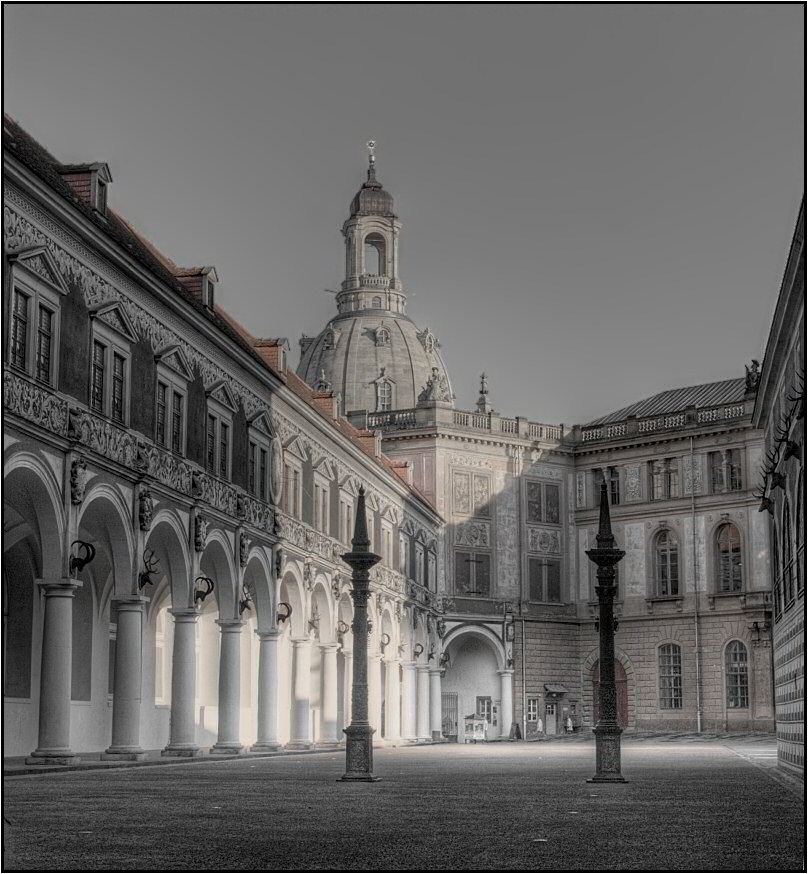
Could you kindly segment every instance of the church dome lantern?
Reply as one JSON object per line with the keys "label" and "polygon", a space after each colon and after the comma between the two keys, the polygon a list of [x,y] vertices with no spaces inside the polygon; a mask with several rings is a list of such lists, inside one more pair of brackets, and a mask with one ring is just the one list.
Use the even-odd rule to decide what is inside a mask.
{"label": "church dome lantern", "polygon": [[375,141],[369,141],[367,178],[351,203],[350,214],[342,229],[345,245],[345,277],[336,296],[338,313],[317,337],[303,339],[298,374],[311,386],[327,382],[341,396],[343,414],[363,410],[379,412],[411,408],[428,403],[452,404],[453,396],[447,372],[439,351],[439,342],[427,327],[420,331],[406,313],[406,298],[398,273],[398,243],[401,225],[394,212],[393,199],[376,178]]}

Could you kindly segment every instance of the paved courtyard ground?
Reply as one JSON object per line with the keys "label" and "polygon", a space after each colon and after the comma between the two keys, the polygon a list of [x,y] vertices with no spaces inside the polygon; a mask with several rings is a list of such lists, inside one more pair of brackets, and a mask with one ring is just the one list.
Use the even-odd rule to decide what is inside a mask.
{"label": "paved courtyard ground", "polygon": [[6,777],[4,797],[4,870],[330,870],[425,871],[429,870],[632,871],[804,871],[804,784],[775,770],[774,739],[754,737],[705,740],[688,737],[626,739],[623,746],[624,785],[588,784],[595,765],[592,739],[534,743],[444,745],[376,750],[374,767],[382,782],[362,785],[336,783],[343,770],[344,754],[325,753],[297,755]]}

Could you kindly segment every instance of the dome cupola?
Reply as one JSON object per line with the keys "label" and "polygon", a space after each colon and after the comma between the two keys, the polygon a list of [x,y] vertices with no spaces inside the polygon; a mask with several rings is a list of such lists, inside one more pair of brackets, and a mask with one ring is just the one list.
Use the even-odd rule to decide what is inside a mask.
{"label": "dome cupola", "polygon": [[371,140],[368,144],[369,154],[369,163],[366,180],[351,202],[350,213],[351,218],[359,216],[380,216],[390,218],[395,218],[392,195],[385,191],[381,184],[376,178],[374,148],[375,150],[375,141]]}

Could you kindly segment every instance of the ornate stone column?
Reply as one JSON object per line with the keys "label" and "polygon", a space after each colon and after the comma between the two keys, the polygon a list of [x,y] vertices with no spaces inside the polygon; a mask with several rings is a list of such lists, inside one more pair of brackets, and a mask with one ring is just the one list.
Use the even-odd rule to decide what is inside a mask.
{"label": "ornate stone column", "polygon": [[400,715],[401,711],[400,676],[399,661],[396,659],[386,661],[385,728],[385,739],[394,744],[400,741],[401,729]]}
{"label": "ornate stone column", "polygon": [[310,728],[310,693],[311,641],[309,637],[298,639],[292,639],[293,654],[292,701],[292,723],[290,727],[290,741],[287,745],[287,749],[311,749]]}
{"label": "ornate stone column", "polygon": [[218,696],[218,724],[217,741],[210,751],[217,754],[239,754],[244,750],[240,740],[240,691],[241,675],[240,654],[241,634],[244,621],[240,619],[220,620],[216,621],[220,628],[220,650]]}
{"label": "ornate stone column", "polygon": [[346,730],[346,772],[340,780],[370,782],[378,780],[373,773],[373,756],[372,737],[374,730],[368,720],[368,693],[367,652],[368,642],[367,609],[370,569],[382,558],[370,551],[370,542],[368,538],[364,488],[360,486],[351,552],[344,554],[343,559],[352,569],[352,596],[354,603],[353,642],[354,647],[352,709],[352,722]]}
{"label": "ornate stone column", "polygon": [[368,666],[367,670],[368,682],[368,719],[370,724],[381,739],[382,703],[381,655],[377,653],[368,656]]}
{"label": "ornate stone column", "polygon": [[628,782],[621,776],[621,759],[620,738],[622,731],[617,721],[617,707],[614,662],[615,658],[614,641],[614,621],[613,604],[616,590],[615,579],[615,566],[626,554],[616,547],[611,528],[607,491],[605,481],[601,484],[599,530],[596,539],[597,548],[587,551],[587,555],[597,566],[597,585],[595,590],[599,601],[599,618],[598,622],[600,647],[599,658],[600,679],[599,692],[599,720],[593,730],[596,741],[596,774],[587,782]]}
{"label": "ornate stone column", "polygon": [[402,673],[401,696],[401,731],[402,739],[412,743],[416,738],[416,664],[411,661],[405,661],[401,663]]}
{"label": "ornate stone column", "polygon": [[500,737],[509,739],[511,726],[513,721],[513,669],[507,669],[499,671],[501,687],[500,694]]}
{"label": "ornate stone column", "polygon": [[429,670],[428,665],[417,665],[416,669],[417,681],[417,691],[416,729],[418,739],[422,741],[426,741],[431,739],[430,719],[430,693]]}
{"label": "ornate stone column", "polygon": [[174,619],[174,636],[172,660],[172,690],[169,743],[162,752],[162,756],[198,756],[201,752],[196,740],[195,699],[196,667],[196,626],[200,613],[196,607],[171,609],[170,612]]}
{"label": "ornate stone column", "polygon": [[322,703],[319,747],[326,748],[335,748],[339,742],[337,734],[338,689],[337,676],[337,643],[320,644],[322,656]]}
{"label": "ornate stone column", "polygon": [[351,650],[343,650],[344,667],[343,688],[343,728],[347,728],[351,724],[352,714],[352,697],[353,675],[353,656]]}
{"label": "ornate stone column", "polygon": [[139,739],[142,693],[142,626],[144,609],[149,599],[138,594],[114,599],[117,606],[117,631],[115,652],[112,733],[111,745],[100,757],[105,760],[142,760],[147,756],[140,745]]}
{"label": "ornate stone column", "polygon": [[281,633],[277,631],[256,631],[259,641],[258,711],[257,718],[257,739],[251,748],[251,752],[265,752],[274,751],[280,748],[278,736],[278,643]]}
{"label": "ornate stone column", "polygon": [[72,669],[72,606],[75,592],[83,583],[70,578],[36,581],[44,595],[44,617],[39,702],[38,746],[26,760],[26,764],[72,764],[81,760],[70,748],[70,724]]}
{"label": "ornate stone column", "polygon": [[429,668],[429,675],[430,701],[430,725],[432,740],[437,741],[442,740],[442,705],[441,682],[441,670],[438,668]]}

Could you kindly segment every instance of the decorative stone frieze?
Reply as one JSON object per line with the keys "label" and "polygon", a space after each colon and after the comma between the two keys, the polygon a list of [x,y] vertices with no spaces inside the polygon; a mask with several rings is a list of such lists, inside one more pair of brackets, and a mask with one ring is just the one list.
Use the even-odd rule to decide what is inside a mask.
{"label": "decorative stone frieze", "polygon": [[7,412],[19,416],[60,436],[66,436],[68,421],[68,403],[28,380],[6,369],[4,373],[4,406]]}
{"label": "decorative stone frieze", "polygon": [[80,456],[73,459],[71,463],[70,483],[71,495],[71,503],[74,505],[79,505],[83,502],[85,494],[87,481],[87,474],[86,463],[83,457]]}
{"label": "decorative stone frieze", "polygon": [[700,456],[686,456],[682,459],[683,467],[684,489],[684,495],[699,494],[702,492],[702,468]]}
{"label": "decorative stone frieze", "polygon": [[585,473],[580,472],[576,474],[576,508],[582,508],[586,506],[586,488],[585,490],[586,477]]}
{"label": "decorative stone frieze", "polygon": [[528,527],[528,551],[548,554],[561,555],[561,550],[560,535],[558,531],[554,530],[548,530]]}
{"label": "decorative stone frieze", "polygon": [[151,492],[146,485],[142,485],[138,494],[138,511],[139,527],[141,531],[148,532],[152,524],[153,512],[153,500]]}
{"label": "decorative stone frieze", "polygon": [[474,547],[488,547],[491,545],[490,528],[490,523],[484,522],[466,522],[455,525],[455,535],[454,539],[455,545],[460,545]]}
{"label": "decorative stone frieze", "polygon": [[208,529],[208,520],[204,515],[199,514],[195,517],[194,524],[194,547],[197,552],[203,552],[206,545]]}
{"label": "decorative stone frieze", "polygon": [[624,489],[625,497],[625,502],[638,501],[642,499],[641,488],[640,464],[630,464],[625,467]]}
{"label": "decorative stone frieze", "polygon": [[138,458],[138,442],[133,434],[77,407],[70,407],[69,414],[68,436],[108,459],[131,469],[137,466]]}

